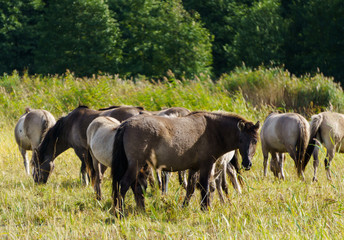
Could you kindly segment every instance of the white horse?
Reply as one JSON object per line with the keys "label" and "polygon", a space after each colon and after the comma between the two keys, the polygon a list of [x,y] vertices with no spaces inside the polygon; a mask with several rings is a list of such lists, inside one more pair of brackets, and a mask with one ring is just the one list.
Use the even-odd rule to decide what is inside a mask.
{"label": "white horse", "polygon": [[44,136],[48,129],[54,125],[56,121],[53,115],[49,112],[45,110],[38,110],[27,108],[25,110],[25,114],[22,115],[18,121],[15,127],[14,135],[24,162],[25,169],[27,174],[30,175],[30,170],[29,161],[27,157],[27,152],[25,151],[32,150],[37,148]]}
{"label": "white horse", "polygon": [[276,177],[285,179],[283,170],[284,154],[287,151],[294,161],[300,177],[304,180],[304,175],[302,165],[310,137],[310,129],[308,121],[302,116],[296,113],[285,113],[281,114],[275,113],[271,113],[266,119],[263,125],[260,133],[262,150],[264,158],[264,176],[267,177],[267,170],[268,154],[270,153],[272,156],[270,167]]}
{"label": "white horse", "polygon": [[114,118],[105,116],[101,116],[94,119],[90,124],[87,129],[86,136],[87,134],[87,143],[89,151],[89,156],[87,157],[92,157],[93,165],[95,171],[94,174],[91,174],[92,178],[92,182],[94,185],[94,189],[97,195],[97,199],[101,199],[102,196],[101,191],[101,185],[104,173],[107,168],[111,167],[112,161],[112,157],[115,135],[120,122]]}
{"label": "white horse", "polygon": [[324,161],[325,165],[326,173],[328,180],[331,180],[330,168],[330,164],[335,155],[336,151],[343,153],[344,151],[344,114],[333,112],[324,112],[312,116],[311,121],[311,137],[309,147],[307,150],[307,152],[303,166],[304,170],[311,156],[312,151],[314,160],[313,164],[314,168],[314,174],[313,181],[317,181],[316,175],[319,162],[318,156],[319,146],[321,142],[325,146],[327,150],[326,157]]}

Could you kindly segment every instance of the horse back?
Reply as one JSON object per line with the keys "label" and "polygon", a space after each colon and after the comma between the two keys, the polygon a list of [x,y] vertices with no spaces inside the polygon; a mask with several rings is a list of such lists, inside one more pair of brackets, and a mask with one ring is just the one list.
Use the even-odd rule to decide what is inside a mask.
{"label": "horse back", "polygon": [[109,117],[103,117],[101,116],[92,121],[87,130],[87,143],[89,147],[96,159],[107,167],[111,167],[112,156],[113,148],[114,141],[117,128],[120,124],[119,120]]}
{"label": "horse back", "polygon": [[183,170],[195,164],[196,164],[195,159],[200,156],[205,155],[204,152],[206,152],[209,147],[205,142],[202,135],[205,134],[205,122],[201,119],[197,120],[188,118],[169,118],[157,116],[145,116],[147,117],[136,118],[128,120],[126,123],[123,139],[125,149],[128,159],[141,158],[137,161],[145,162],[148,158],[150,163],[155,167],[159,167],[163,166],[167,169],[176,171],[177,170]]}
{"label": "horse back", "polygon": [[[320,139],[321,142],[325,142],[328,145],[335,143],[336,144],[343,141],[344,137],[344,115],[339,113],[331,112],[324,112],[320,114],[318,114],[322,116],[322,120],[319,125],[319,129],[318,132]],[[312,119],[313,121],[313,116]]]}
{"label": "horse back", "polygon": [[309,125],[307,121],[300,115],[295,113],[290,113],[286,114],[276,114],[268,117],[264,123],[261,132],[261,137],[262,145],[268,149],[273,151],[280,152],[286,152],[286,146],[289,145],[295,146],[300,139],[300,138],[304,138],[308,143],[309,135]]}
{"label": "horse back", "polygon": [[37,147],[38,146],[47,130],[52,127],[55,123],[55,119],[52,115],[52,114],[47,111],[43,110],[31,110],[26,114],[25,119],[23,124],[25,136],[26,135],[27,136],[31,143],[33,147]]}

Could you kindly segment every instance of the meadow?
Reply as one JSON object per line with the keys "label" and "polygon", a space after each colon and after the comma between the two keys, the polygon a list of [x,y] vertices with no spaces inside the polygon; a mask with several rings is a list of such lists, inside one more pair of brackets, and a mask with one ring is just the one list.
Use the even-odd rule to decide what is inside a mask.
{"label": "meadow", "polygon": [[[170,181],[168,194],[164,197],[157,188],[148,187],[146,194],[146,212],[137,211],[132,192],[126,196],[125,208],[126,218],[117,219],[112,212],[111,183],[110,170],[107,171],[103,186],[103,200],[97,201],[92,186],[83,186],[79,178],[80,162],[71,149],[60,155],[55,161],[55,168],[46,185],[35,185],[32,177],[25,174],[22,158],[15,142],[13,131],[16,122],[27,106],[34,108],[43,108],[53,113],[56,118],[63,116],[80,104],[95,108],[124,104],[142,106],[149,110],[158,110],[164,107],[177,106],[185,107],[191,110],[221,110],[238,113],[253,121],[263,121],[270,111],[302,111],[309,121],[311,114],[333,107],[337,111],[341,111],[342,90],[338,85],[320,75],[314,77],[296,78],[281,70],[254,70],[241,69],[214,82],[204,75],[190,81],[175,79],[172,73],[168,78],[158,81],[151,81],[144,79],[123,80],[115,76],[101,75],[86,79],[78,79],[68,72],[62,76],[20,76],[16,73],[0,77],[0,238],[7,239],[341,239],[344,231],[344,206],[343,202],[344,158],[342,154],[336,154],[331,166],[332,174],[332,181],[327,181],[322,159],[318,172],[318,182],[312,182],[313,171],[312,160],[305,171],[306,181],[301,181],[297,176],[292,159],[288,155],[285,164],[286,181],[275,179],[269,170],[268,177],[263,178],[263,158],[259,143],[251,171],[241,172],[245,182],[242,194],[237,194],[231,186],[227,202],[223,205],[215,192],[210,210],[204,212],[199,209],[200,195],[197,190],[188,207],[182,209],[182,202],[186,191],[180,187],[175,173]],[[248,83],[258,81],[259,77],[271,94],[280,95],[278,91],[271,91],[271,83],[278,81],[293,81],[295,88],[305,85],[304,91],[311,85],[307,81],[318,79],[318,91],[327,97],[323,102],[310,100],[307,105],[293,108],[287,106],[287,101],[280,105],[266,102],[253,87],[260,85]],[[325,155],[325,149],[321,148],[321,160]],[[251,86],[251,96],[249,91],[243,86]],[[254,96],[261,101],[250,101]],[[311,94],[298,94],[309,98]],[[242,82],[246,74],[248,81]]]}

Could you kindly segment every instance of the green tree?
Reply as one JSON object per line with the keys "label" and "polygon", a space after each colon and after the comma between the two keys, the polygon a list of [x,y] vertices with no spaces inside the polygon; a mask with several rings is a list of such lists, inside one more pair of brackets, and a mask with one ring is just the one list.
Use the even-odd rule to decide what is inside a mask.
{"label": "green tree", "polygon": [[179,0],[169,0],[165,1],[155,0],[109,0],[110,8],[114,13],[120,24],[124,46],[123,49],[123,63],[121,67],[122,72],[132,76],[139,74],[158,78],[166,74],[170,70],[178,77],[184,76],[190,77],[196,74],[205,73],[210,73],[211,57],[211,37],[208,31],[194,18],[187,13]]}
{"label": "green tree", "polygon": [[41,38],[36,53],[36,61],[37,71],[41,73],[55,73],[59,74],[63,73],[68,69],[78,75],[83,76],[94,74],[100,72],[117,73],[118,69],[118,65],[121,59],[120,32],[116,21],[112,18],[107,4],[102,0],[47,0],[44,7],[42,20],[39,25]]}
{"label": "green tree", "polygon": [[253,67],[257,67],[262,64],[269,65],[272,63],[280,65],[283,64],[285,59],[283,45],[287,27],[287,24],[281,16],[280,1],[278,0],[263,0],[253,4],[242,18],[236,33],[233,43],[235,55],[239,63],[243,62],[248,66]]}
{"label": "green tree", "polygon": [[252,0],[241,1],[239,0],[218,0],[214,1],[202,0],[183,0],[183,4],[188,11],[192,14],[199,14],[201,18],[201,21],[205,23],[205,27],[214,35],[214,41],[212,46],[213,58],[213,65],[214,73],[218,76],[225,72],[229,72],[236,66],[242,64],[237,58],[235,50],[233,45],[236,33],[237,33],[240,21],[245,15],[249,7],[256,1]]}
{"label": "green tree", "polygon": [[5,72],[9,73],[16,69],[16,70],[21,71],[27,68],[31,73],[34,69],[33,68],[34,51],[37,47],[38,36],[36,27],[40,14],[39,7],[41,6],[41,2],[37,0],[0,0],[0,74]]}
{"label": "green tree", "polygon": [[344,5],[343,1],[337,0],[310,0],[304,1],[298,0],[288,1],[284,0],[282,3],[283,17],[289,22],[288,34],[285,39],[286,59],[286,67],[292,72],[297,74],[314,73],[319,70],[328,76],[333,76],[337,82],[344,84],[344,70],[343,66],[344,62],[343,58],[344,52],[344,41],[343,37],[344,33]]}

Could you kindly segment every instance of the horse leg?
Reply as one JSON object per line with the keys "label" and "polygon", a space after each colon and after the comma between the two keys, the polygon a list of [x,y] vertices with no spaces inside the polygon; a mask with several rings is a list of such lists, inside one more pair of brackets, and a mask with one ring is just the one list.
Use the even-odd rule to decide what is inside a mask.
{"label": "horse leg", "polygon": [[207,210],[210,205],[210,197],[209,184],[209,180],[211,173],[211,168],[205,167],[207,168],[203,168],[200,172],[200,177],[199,181],[201,186],[201,210]]}
{"label": "horse leg", "polygon": [[186,181],[187,175],[186,177],[187,172],[186,170],[184,171],[178,171],[178,177],[180,185],[183,185],[181,186],[185,189],[187,189],[187,179]]}
{"label": "horse leg", "polygon": [[223,171],[219,174],[221,175],[219,176],[215,179],[216,187],[217,190],[220,198],[220,200],[223,204],[225,201],[225,200],[222,189],[223,177],[222,177],[225,171],[221,170]]}
{"label": "horse leg", "polygon": [[147,177],[149,176],[149,172],[151,171],[149,166],[148,165],[146,166],[140,170],[136,178],[137,179],[131,186],[132,189],[134,194],[135,200],[136,203],[138,208],[143,211],[145,210],[144,195],[145,190],[146,192],[147,186]]}
{"label": "horse leg", "polygon": [[94,189],[96,193],[97,200],[101,200],[102,198],[101,186],[103,178],[103,175],[107,168],[107,167],[103,165],[93,158],[93,165],[95,169],[96,173],[94,185]]}
{"label": "horse leg", "polygon": [[89,183],[89,177],[86,170],[86,164],[84,159],[85,159],[87,153],[88,152],[83,149],[74,149],[74,151],[81,161],[82,162],[80,170],[81,175],[82,183],[87,186]]}
{"label": "horse leg", "polygon": [[283,178],[281,179],[285,180],[284,169],[283,171],[283,166],[285,159],[285,154],[283,153],[279,153],[279,164],[278,162],[279,166],[279,178]]}
{"label": "horse leg", "polygon": [[229,172],[229,177],[235,190],[240,194],[242,192],[240,184],[237,177],[237,172],[233,165],[229,164],[228,166],[227,164],[228,174]]}
{"label": "horse leg", "polygon": [[124,204],[125,196],[130,186],[131,187],[135,189],[133,189],[135,196],[135,201],[139,192],[139,187],[136,187],[137,181],[139,180],[138,177],[138,169],[139,169],[136,163],[131,163],[128,167],[125,173],[119,183],[119,185],[117,189],[115,189],[114,194],[114,202],[115,208],[118,203],[118,208],[116,209],[115,214],[116,215],[124,216],[123,208]]}
{"label": "horse leg", "polygon": [[278,177],[278,172],[277,168],[278,160],[278,154],[275,152],[271,152],[270,170],[272,171],[275,177]]}
{"label": "horse leg", "polygon": [[163,194],[167,194],[168,189],[168,185],[169,177],[171,173],[164,171],[161,172],[162,179],[161,177],[162,188],[162,192]]}
{"label": "horse leg", "polygon": [[187,206],[189,203],[190,199],[193,194],[195,190],[197,179],[197,171],[191,170],[191,169],[189,170],[188,181],[186,191],[186,195],[183,203],[183,207]]}
{"label": "horse leg", "polygon": [[300,162],[298,155],[297,157],[296,147],[290,146],[292,145],[287,145],[286,148],[291,158],[294,160],[295,166],[297,170],[297,172],[299,177],[304,180],[304,175],[302,169],[302,162]]}
{"label": "horse leg", "polygon": [[314,173],[313,180],[314,182],[318,181],[317,176],[316,178],[317,170],[317,169],[319,165],[319,147],[317,146],[315,146],[313,153],[313,163]]}
{"label": "horse leg", "polygon": [[331,180],[331,176],[330,167],[331,162],[334,157],[335,153],[336,146],[334,146],[330,148],[327,148],[327,157],[326,157],[324,162],[325,164],[326,173],[328,180]]}
{"label": "horse leg", "polygon": [[27,157],[27,153],[25,149],[19,146],[19,148],[21,155],[22,155],[24,164],[25,170],[28,176],[29,174],[30,176],[30,166],[29,161]]}
{"label": "horse leg", "polygon": [[228,193],[228,188],[227,175],[228,167],[232,166],[232,165],[228,163],[224,165],[224,168],[222,173],[220,177],[221,179],[221,187],[223,191],[224,191],[227,196],[229,192]]}
{"label": "horse leg", "polygon": [[264,158],[263,162],[264,170],[264,177],[267,177],[267,170],[268,156],[269,152],[267,150],[266,151],[264,147],[262,147],[263,156]]}

